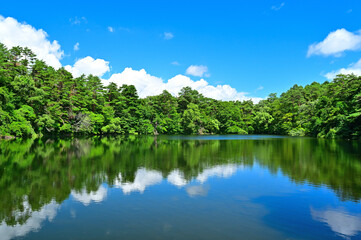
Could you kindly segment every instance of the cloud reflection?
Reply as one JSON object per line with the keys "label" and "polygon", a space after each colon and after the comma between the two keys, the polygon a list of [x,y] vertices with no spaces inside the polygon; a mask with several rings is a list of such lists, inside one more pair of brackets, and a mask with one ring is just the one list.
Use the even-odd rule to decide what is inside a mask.
{"label": "cloud reflection", "polygon": [[201,173],[197,176],[196,180],[197,180],[202,183],[206,182],[210,177],[215,177],[227,178],[231,176],[237,171],[238,167],[238,166],[233,164],[230,164],[226,165],[222,165],[207,169],[206,169]]}
{"label": "cloud reflection", "polygon": [[123,183],[122,182],[122,177],[120,173],[118,178],[119,179],[115,182],[114,187],[122,189],[124,194],[129,194],[132,192],[138,192],[142,193],[145,191],[146,187],[157,184],[161,182],[163,178],[161,172],[156,171],[152,170],[148,170],[144,168],[142,168],[137,170],[134,182],[130,183],[129,182]]}
{"label": "cloud reflection", "polygon": [[202,196],[207,196],[209,188],[208,186],[198,185],[194,186],[190,186],[186,188],[186,190],[187,194],[191,197]]}
{"label": "cloud reflection", "polygon": [[91,191],[89,194],[84,188],[81,192],[77,192],[73,190],[71,193],[74,199],[82,203],[86,206],[87,206],[92,202],[100,202],[104,200],[106,198],[107,194],[107,190],[104,186],[100,186],[98,190],[96,191]]}
{"label": "cloud reflection", "polygon": [[[153,170],[149,170],[142,168],[137,170],[134,181],[132,182],[127,182],[123,183],[121,173],[118,177],[113,186],[114,187],[122,189],[124,194],[129,194],[132,192],[138,192],[143,193],[147,187],[161,183],[163,179],[162,173],[158,171]],[[231,176],[238,170],[239,166],[231,164],[213,167],[206,169],[194,179],[202,184],[207,181],[211,177],[219,177],[226,178]],[[184,174],[180,170],[176,169],[169,174],[167,178],[167,182],[178,187],[183,187],[187,185],[190,181],[185,179]],[[187,191],[190,196],[194,196],[196,194],[200,195],[205,193],[205,191],[201,191],[196,192],[195,189],[190,188],[190,193]]]}
{"label": "cloud reflection", "polygon": [[312,207],[310,210],[313,219],[322,222],[326,223],[334,232],[341,236],[345,238],[351,237],[357,235],[361,230],[361,216],[356,216],[341,210],[332,209],[326,210],[314,210]]}
{"label": "cloud reflection", "polygon": [[[221,165],[206,169],[195,178],[197,182],[204,183],[209,179],[207,178],[216,177],[227,178],[233,175],[239,168],[240,167],[234,164],[229,164],[225,165]],[[183,187],[189,183],[189,181],[185,180],[183,173],[181,172],[177,169],[178,170],[174,170],[167,176],[167,181],[172,184],[179,187]]]}
{"label": "cloud reflection", "polygon": [[185,186],[188,182],[185,179],[183,173],[182,173],[177,169],[178,170],[174,170],[168,175],[167,180],[170,183],[176,186],[181,187]]}
{"label": "cloud reflection", "polygon": [[[44,206],[38,211],[32,211],[28,202],[24,200],[24,211],[14,213],[16,219],[19,219],[29,217],[24,224],[17,224],[13,226],[9,226],[3,221],[0,225],[0,239],[7,240],[17,237],[22,237],[32,231],[36,231],[40,230],[42,224],[45,220],[52,221],[56,215],[59,205],[54,201]],[[203,196],[207,196],[210,187],[202,185],[211,177],[222,177],[224,178],[232,176],[237,170],[239,166],[230,164],[228,165],[221,165],[206,169],[192,180],[186,180],[183,173],[178,169],[171,172],[166,179],[169,183],[178,187],[183,187],[190,183],[193,180],[200,183],[200,185],[191,185],[184,188],[190,197]],[[138,192],[143,193],[147,187],[161,183],[163,179],[162,172],[158,171],[142,168],[137,170],[135,177],[133,182],[128,182],[122,183],[122,177],[120,173],[113,186],[122,189],[124,194],[129,194],[133,192]],[[98,203],[106,199],[107,195],[107,186],[101,185],[97,191],[92,191],[88,192],[85,188],[80,191],[71,190],[71,195],[75,201],[81,202],[83,205],[87,206],[94,202]],[[75,211],[71,211],[71,216],[75,218]]]}
{"label": "cloud reflection", "polygon": [[20,237],[24,236],[30,232],[40,230],[42,222],[46,220],[51,221],[55,218],[59,205],[54,201],[48,204],[43,206],[39,211],[32,211],[27,201],[24,201],[24,211],[16,213],[15,216],[18,219],[26,215],[30,216],[25,222],[21,224],[17,223],[16,225],[12,226],[7,225],[4,220],[0,225],[0,238],[3,240],[8,240],[16,237]]}

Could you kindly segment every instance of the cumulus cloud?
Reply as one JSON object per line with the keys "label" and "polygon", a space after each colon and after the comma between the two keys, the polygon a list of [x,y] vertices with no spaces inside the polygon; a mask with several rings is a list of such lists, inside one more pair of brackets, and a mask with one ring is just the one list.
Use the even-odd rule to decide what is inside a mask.
{"label": "cumulus cloud", "polygon": [[20,217],[21,214],[25,214],[30,216],[25,223],[12,226],[7,225],[5,221],[0,223],[0,233],[1,239],[5,240],[9,240],[15,238],[24,236],[30,232],[37,231],[41,228],[42,222],[47,220],[52,221],[55,217],[57,213],[59,206],[54,200],[48,204],[44,206],[38,211],[32,211],[28,202],[26,201],[24,204],[24,210],[22,213],[18,213],[16,217]]}
{"label": "cumulus cloud", "polygon": [[106,198],[107,194],[107,190],[104,186],[100,186],[98,190],[96,191],[91,191],[89,194],[84,188],[81,192],[77,192],[73,190],[71,193],[73,197],[75,200],[80,202],[84,204],[83,205],[87,206],[92,202],[100,202],[104,200]]}
{"label": "cumulus cloud", "polygon": [[171,40],[173,37],[174,39],[174,37],[173,33],[169,32],[164,32],[164,39],[167,40]]}
{"label": "cumulus cloud", "polygon": [[[138,71],[131,68],[127,68],[121,73],[113,74],[107,82],[105,79],[104,83],[114,82],[120,86],[123,84],[133,84],[137,89],[140,97],[145,97],[160,94],[164,89],[176,96],[182,88],[188,86],[198,91],[205,96],[220,100],[251,100],[255,102],[262,100],[262,98],[254,98],[248,97],[246,92],[240,92],[228,85],[221,85],[213,86],[203,79],[195,81],[186,76],[180,74],[166,81],[158,77],[150,75],[143,69]],[[25,23],[20,23],[15,19],[10,17],[5,18],[0,15],[0,41],[10,48],[14,46],[19,46],[28,47],[41,59],[58,70],[62,65],[59,60],[65,55],[57,41],[49,42],[47,33],[41,29],[38,30],[31,26]],[[105,73],[110,71],[109,62],[102,59],[97,59],[87,56],[87,57],[77,60],[73,66],[67,65],[63,68],[72,73],[74,77],[78,77],[83,74],[87,75],[91,74],[97,76],[102,77]],[[186,72],[187,74],[200,77],[205,76],[209,76],[207,67],[202,65],[191,65]],[[86,22],[86,18],[76,18],[70,20],[75,24],[79,24],[82,22]],[[173,37],[172,33],[168,32],[163,35],[169,39]],[[74,51],[79,50],[79,43],[74,44]],[[180,63],[173,62],[174,66]],[[108,30],[115,30],[111,28]]]}
{"label": "cumulus cloud", "polygon": [[159,184],[162,180],[162,175],[160,172],[152,170],[147,170],[143,168],[142,168],[138,170],[137,170],[134,182],[130,183],[129,182],[123,183],[122,182],[122,178],[121,173],[118,177],[118,180],[115,182],[114,187],[122,189],[124,194],[129,194],[132,192],[138,192],[143,193],[148,186]]}
{"label": "cumulus cloud", "polygon": [[111,82],[113,82],[120,86],[124,84],[130,85],[134,85],[137,89],[139,96],[143,98],[148,96],[160,94],[164,90],[160,88],[162,88],[163,84],[163,79],[153,76],[149,74],[143,69],[138,71],[131,68],[125,68],[123,72],[114,74],[107,80],[104,81],[105,86]]}
{"label": "cumulus cloud", "polygon": [[50,42],[48,39],[48,34],[44,30],[40,29],[38,30],[31,26],[25,23],[19,23],[16,19],[9,17],[5,18],[0,15],[0,41],[4,44],[9,48],[16,46],[28,47],[36,54],[38,58],[44,60],[48,65],[52,66],[57,69],[61,67],[60,59],[64,56],[64,52],[62,51],[60,46],[57,41]]}
{"label": "cumulus cloud", "polygon": [[138,70],[134,70],[131,68],[127,68],[121,73],[114,74],[107,80],[102,81],[106,86],[111,82],[113,82],[120,86],[124,84],[130,85],[134,85],[136,88],[140,97],[143,98],[149,96],[161,94],[163,90],[166,90],[176,97],[181,89],[188,86],[198,91],[206,97],[227,101],[232,100],[251,100],[258,103],[263,98],[256,98],[248,97],[246,92],[240,92],[228,85],[221,85],[213,86],[203,79],[195,81],[184,75],[177,75],[167,81],[149,74],[144,69]]}
{"label": "cumulus cloud", "polygon": [[186,74],[199,77],[203,77],[205,74],[205,76],[209,76],[208,71],[208,67],[203,65],[192,65],[188,67],[186,71]]}
{"label": "cumulus cloud", "polygon": [[74,48],[73,46],[74,51],[78,51],[79,49],[79,45],[80,45],[78,41],[74,46]]}
{"label": "cumulus cloud", "polygon": [[307,56],[318,55],[322,55],[326,56],[333,55],[337,57],[341,56],[342,53],[347,50],[361,50],[361,31],[354,33],[350,32],[343,28],[327,34],[329,35],[322,41],[318,43],[315,43],[309,46]]}
{"label": "cumulus cloud", "polygon": [[[57,41],[49,42],[47,33],[41,29],[38,30],[28,24],[19,22],[15,19],[10,17],[5,18],[0,15],[0,41],[9,48],[16,46],[28,47],[36,54],[38,58],[44,60],[49,65],[57,69],[61,67],[60,59],[65,55]],[[68,65],[64,68],[71,72],[76,78],[82,74],[92,74],[100,77],[110,70],[108,62],[102,59],[94,59],[88,56],[77,61],[73,66]],[[81,20],[85,22],[86,18],[74,18],[75,23]],[[74,51],[79,50],[79,43],[74,44]]]}
{"label": "cumulus cloud", "polygon": [[77,60],[73,66],[68,65],[64,67],[66,70],[72,73],[74,77],[78,77],[82,75],[83,74],[87,75],[91,74],[99,77],[103,76],[106,72],[110,71],[109,62],[102,59],[95,59],[89,56],[86,57],[81,59]]}
{"label": "cumulus cloud", "polygon": [[179,66],[181,64],[179,62],[175,61],[171,62],[171,64],[175,66]]}
{"label": "cumulus cloud", "polygon": [[275,11],[277,11],[281,9],[285,4],[283,1],[280,5],[276,6],[272,6],[271,9]]}
{"label": "cumulus cloud", "polygon": [[327,79],[332,80],[339,74],[353,74],[357,76],[361,76],[361,59],[359,59],[358,62],[352,64],[348,67],[346,68],[342,68],[338,70],[332,71],[324,75]]}
{"label": "cumulus cloud", "polygon": [[322,222],[326,223],[334,232],[343,237],[347,238],[347,239],[356,235],[361,231],[361,217],[359,216],[352,215],[349,213],[335,209],[323,210],[318,211],[311,208],[310,210],[313,219]]}
{"label": "cumulus cloud", "polygon": [[112,33],[113,31],[114,33],[114,28],[110,26],[108,26],[108,31]]}

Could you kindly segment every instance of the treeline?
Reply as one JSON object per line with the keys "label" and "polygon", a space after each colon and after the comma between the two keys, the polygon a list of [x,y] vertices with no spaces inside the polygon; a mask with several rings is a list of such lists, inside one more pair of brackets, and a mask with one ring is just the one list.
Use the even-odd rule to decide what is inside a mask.
{"label": "treeline", "polygon": [[220,101],[205,97],[197,91],[187,87],[181,90],[177,98],[166,91],[159,95],[140,99],[134,85],[124,85],[119,87],[113,83],[103,86],[100,78],[92,75],[75,78],[63,68],[56,70],[37,59],[30,49],[19,47],[8,49],[0,43],[0,136],[31,137],[45,135],[68,135],[72,134],[87,135],[119,134],[275,134],[297,136],[309,136],[333,138],[361,139],[361,78],[354,75],[340,75],[331,82],[319,83],[315,82],[305,87],[296,85],[278,97],[274,94],[256,104],[251,101]]}

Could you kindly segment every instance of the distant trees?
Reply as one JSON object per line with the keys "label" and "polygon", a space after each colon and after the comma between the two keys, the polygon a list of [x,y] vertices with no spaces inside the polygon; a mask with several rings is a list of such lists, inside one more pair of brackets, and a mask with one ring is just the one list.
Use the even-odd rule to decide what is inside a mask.
{"label": "distant trees", "polygon": [[63,68],[56,70],[37,59],[29,48],[15,47],[10,50],[0,43],[0,136],[30,137],[40,135],[82,134],[87,135],[116,134],[276,134],[296,136],[312,136],[326,138],[340,138],[359,139],[361,135],[361,78],[354,75],[340,75],[331,82],[313,83],[304,87],[296,85],[278,97],[274,94],[256,104],[251,101],[220,101],[205,97],[197,91],[187,87],[181,89],[178,98],[165,91],[158,95],[140,99],[133,85],[118,86],[112,82],[104,88],[99,77],[90,75],[76,78]]}

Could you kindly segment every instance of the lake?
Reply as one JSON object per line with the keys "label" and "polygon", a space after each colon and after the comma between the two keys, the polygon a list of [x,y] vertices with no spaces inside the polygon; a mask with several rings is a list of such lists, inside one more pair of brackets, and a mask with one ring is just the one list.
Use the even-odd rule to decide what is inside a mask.
{"label": "lake", "polygon": [[0,239],[211,239],[361,239],[361,143],[356,141],[331,140],[308,138],[298,138],[275,136],[247,136],[228,135],[224,136],[125,136],[101,138],[41,139],[18,141],[0,141]]}

